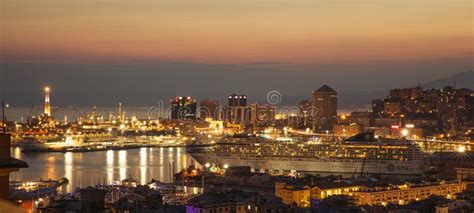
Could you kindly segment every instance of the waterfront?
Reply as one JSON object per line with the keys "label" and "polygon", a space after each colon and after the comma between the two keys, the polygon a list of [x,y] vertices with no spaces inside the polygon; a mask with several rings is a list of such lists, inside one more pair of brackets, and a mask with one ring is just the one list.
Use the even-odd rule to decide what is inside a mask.
{"label": "waterfront", "polygon": [[20,159],[28,163],[29,167],[11,175],[11,180],[23,180],[21,181],[44,179],[58,179],[65,177],[69,179],[69,183],[64,190],[71,193],[76,187],[83,187],[101,183],[108,184],[131,177],[142,184],[148,183],[152,179],[167,182],[171,182],[171,168],[174,167],[174,172],[178,172],[192,163],[192,157],[187,154],[184,148],[160,148],[144,147],[139,149],[119,150],[113,150],[93,152],[39,153],[22,153],[19,148],[12,148],[12,155],[16,158]]}
{"label": "waterfront", "polygon": [[[69,122],[73,122],[80,117],[84,117],[88,114],[96,113],[98,115],[102,115],[106,117],[111,113],[114,114],[117,112],[117,106],[105,107],[97,107],[94,112],[93,107],[77,107],[67,106],[65,107],[54,107],[52,110],[55,118],[61,121],[63,121],[66,117]],[[149,117],[155,119],[162,117],[166,117],[166,107],[158,104],[157,105],[137,107],[122,107],[127,116],[135,115],[139,119],[145,119]],[[41,106],[23,107],[19,106],[13,107],[9,107],[5,109],[8,120],[20,122],[24,122],[31,116],[39,115],[43,112],[43,108]]]}
{"label": "waterfront", "polygon": [[[169,106],[162,104],[158,104],[154,105],[148,106],[126,107],[123,107],[124,112],[126,112],[127,117],[134,115],[139,119],[146,119],[150,118],[152,119],[165,118],[169,117]],[[59,121],[64,121],[66,117],[69,122],[75,122],[77,118],[82,117],[86,117],[87,114],[92,114],[94,111],[93,107],[75,107],[68,106],[64,107],[55,107],[53,110],[53,114],[55,118]],[[23,107],[19,106],[13,107],[11,106],[7,108],[6,107],[5,111],[8,120],[13,121],[19,122],[23,122],[27,121],[28,117],[36,115],[40,115],[43,111],[42,106]],[[107,117],[110,113],[115,114],[117,111],[117,106],[113,106],[109,107],[97,107],[95,110],[95,114],[100,115]],[[338,113],[343,114],[348,114],[355,109],[338,109]],[[297,113],[286,109],[285,108],[285,112]],[[357,109],[360,110],[366,110],[364,109]]]}

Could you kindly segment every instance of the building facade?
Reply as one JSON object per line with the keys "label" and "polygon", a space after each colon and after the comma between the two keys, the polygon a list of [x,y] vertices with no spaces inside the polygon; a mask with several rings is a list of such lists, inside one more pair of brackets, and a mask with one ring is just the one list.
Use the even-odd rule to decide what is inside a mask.
{"label": "building facade", "polygon": [[192,120],[196,119],[196,109],[197,107],[196,100],[194,100],[190,97],[189,96],[187,97],[179,96],[172,100],[171,101],[171,119],[192,119]]}
{"label": "building facade", "polygon": [[275,107],[270,105],[255,103],[250,105],[250,124],[255,127],[260,126],[268,126],[274,123],[275,119]]}
{"label": "building facade", "polygon": [[401,205],[406,204],[412,201],[422,200],[434,195],[439,196],[443,196],[449,198],[453,198],[455,194],[466,190],[467,186],[467,182],[455,181],[447,182],[446,180],[441,182],[431,183],[427,183],[412,185],[403,185],[396,187],[391,186],[387,187],[364,187],[359,191],[353,193],[357,200],[359,205],[380,205],[397,204]]}
{"label": "building facade", "polygon": [[206,120],[207,118],[211,118],[214,120],[221,120],[222,118],[221,112],[219,109],[219,102],[218,100],[206,99],[201,101],[200,100],[199,113],[200,117],[202,120]]}
{"label": "building facade", "polygon": [[230,94],[228,97],[228,104],[225,109],[224,112],[224,119],[225,123],[232,124],[239,124],[243,125],[247,123],[249,120],[250,114],[250,110],[247,106],[247,96],[245,95],[238,95],[234,93],[235,94]]}
{"label": "building facade", "polygon": [[327,85],[323,85],[323,86],[313,92],[313,108],[316,112],[313,112],[315,118],[313,124],[313,130],[316,131],[327,130],[332,131],[334,125],[337,120],[337,103],[338,99],[337,92],[333,89]]}

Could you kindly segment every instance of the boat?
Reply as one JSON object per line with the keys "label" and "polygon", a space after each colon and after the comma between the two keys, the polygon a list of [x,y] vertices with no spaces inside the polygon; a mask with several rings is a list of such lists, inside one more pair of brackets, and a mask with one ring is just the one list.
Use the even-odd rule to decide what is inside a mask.
{"label": "boat", "polygon": [[49,148],[48,147],[44,141],[40,141],[40,140],[34,137],[25,137],[21,140],[23,141],[18,142],[17,145],[23,152],[28,152],[33,151],[31,152],[42,150]]}
{"label": "boat", "polygon": [[30,200],[55,195],[60,187],[68,183],[68,178],[62,178],[58,180],[48,180],[28,181],[22,182],[14,181],[10,181],[9,187],[10,193],[10,199],[15,200]]}
{"label": "boat", "polygon": [[22,141],[17,143],[22,152],[35,152],[65,150],[70,148],[83,147],[84,145],[84,138],[82,135],[66,134],[60,140],[52,141],[47,141],[41,140],[36,137],[23,137]]}
{"label": "boat", "polygon": [[206,166],[217,165],[224,168],[239,166],[249,166],[255,170],[278,171],[294,171],[304,173],[331,174],[384,175],[411,175],[418,176],[423,174],[424,168],[424,157],[418,145],[414,142],[402,139],[388,139],[380,138],[372,133],[361,133],[345,140],[333,141],[295,140],[280,140],[252,135],[241,135],[225,136],[214,143],[204,143],[200,141],[195,141],[186,147],[187,152],[202,165]]}

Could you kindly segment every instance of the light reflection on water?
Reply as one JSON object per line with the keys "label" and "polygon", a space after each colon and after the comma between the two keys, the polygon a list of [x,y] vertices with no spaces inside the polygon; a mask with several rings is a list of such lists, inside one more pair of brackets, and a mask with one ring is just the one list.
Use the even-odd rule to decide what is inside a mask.
{"label": "light reflection on water", "polygon": [[114,153],[116,153],[112,150],[108,150],[106,153],[106,163],[107,170],[106,168],[107,179],[106,183],[108,184],[112,184],[114,180],[113,170],[114,168]]}
{"label": "light reflection on water", "polygon": [[[65,172],[64,177],[65,177],[71,182],[69,183],[74,183],[75,179],[73,175],[73,153],[69,152],[68,153],[64,153],[64,164]],[[67,191],[71,191],[72,189],[72,184],[67,186]],[[50,165],[54,165],[53,166],[49,166],[49,168],[53,168],[54,170],[55,164],[53,161]],[[54,179],[54,177],[50,177],[53,179]],[[59,175],[55,175],[56,177]],[[32,167],[32,165],[29,166]],[[29,163],[28,160],[27,162]],[[50,178],[49,176],[48,178]]]}
{"label": "light reflection on water", "polygon": [[11,179],[20,181],[44,179],[58,179],[64,177],[68,178],[70,182],[66,188],[69,193],[77,187],[83,187],[103,183],[110,183],[128,178],[130,177],[137,180],[142,184],[148,183],[152,178],[158,180],[165,182],[171,182],[170,170],[177,172],[191,164],[192,157],[187,154],[183,148],[144,148],[125,150],[112,150],[96,152],[92,152],[74,153],[70,152],[62,153],[21,153],[18,148],[13,148],[12,152],[14,157],[26,161],[30,167],[13,173]]}
{"label": "light reflection on water", "polygon": [[118,159],[119,167],[119,173],[120,175],[119,180],[123,180],[127,178],[127,159],[127,150],[120,150],[119,152],[118,150],[119,156],[119,161]]}

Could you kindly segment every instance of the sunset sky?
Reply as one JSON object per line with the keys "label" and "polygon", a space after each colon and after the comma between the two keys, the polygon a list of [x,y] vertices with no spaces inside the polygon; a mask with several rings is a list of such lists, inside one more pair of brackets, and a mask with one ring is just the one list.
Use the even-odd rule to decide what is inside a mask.
{"label": "sunset sky", "polygon": [[255,0],[172,0],[168,1],[152,0],[0,0],[1,50],[1,61],[6,62],[30,61],[39,62],[82,62],[156,60],[208,63],[240,63],[271,62],[312,64],[317,63],[332,63],[361,62],[384,60],[419,60],[464,57],[472,54],[473,42],[473,8],[471,0]]}

